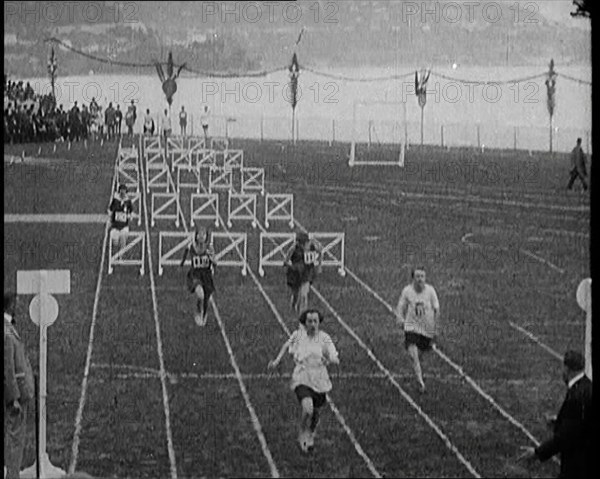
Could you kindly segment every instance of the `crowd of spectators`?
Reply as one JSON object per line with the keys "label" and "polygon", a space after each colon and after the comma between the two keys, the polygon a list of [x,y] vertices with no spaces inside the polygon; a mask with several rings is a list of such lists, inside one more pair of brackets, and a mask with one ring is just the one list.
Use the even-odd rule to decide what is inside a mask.
{"label": "crowd of spectators", "polygon": [[[89,138],[96,139],[101,137],[110,139],[120,135],[124,116],[118,104],[115,108],[111,102],[102,113],[102,108],[93,97],[89,105],[82,104],[80,108],[76,100],[69,110],[64,109],[62,104],[57,106],[54,97],[50,94],[36,94],[30,84],[22,81],[10,81],[5,74],[4,79],[4,143],[31,143],[65,141],[77,141]],[[136,108],[132,99],[125,115],[125,120],[128,134],[133,134],[133,128],[137,117]]]}

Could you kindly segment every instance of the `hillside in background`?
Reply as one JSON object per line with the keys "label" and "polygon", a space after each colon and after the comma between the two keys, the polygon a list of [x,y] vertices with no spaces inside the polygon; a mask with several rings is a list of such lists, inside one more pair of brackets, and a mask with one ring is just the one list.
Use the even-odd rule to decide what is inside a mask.
{"label": "hillside in background", "polygon": [[[135,63],[146,63],[166,56],[167,51],[172,50],[177,63],[186,61],[195,70],[248,71],[273,68],[287,64],[300,30],[304,27],[305,31],[297,49],[301,64],[325,67],[347,67],[446,64],[455,62],[464,65],[498,66],[545,65],[553,57],[558,65],[589,64],[591,56],[590,32],[577,28],[570,28],[544,18],[540,13],[520,8],[516,10],[513,2],[497,2],[502,12],[487,9],[487,20],[481,7],[474,8],[471,20],[466,9],[460,12],[461,18],[455,21],[457,12],[439,2],[410,2],[433,13],[408,15],[405,5],[397,1],[353,1],[335,2],[304,0],[297,3],[302,15],[296,22],[290,21],[291,9],[286,20],[282,8],[273,7],[271,18],[262,1],[261,18],[256,23],[247,20],[258,12],[237,1],[228,7],[233,13],[226,15],[220,10],[210,16],[206,2],[138,2],[137,11],[126,12],[135,22],[114,21],[114,2],[102,2],[104,16],[93,24],[78,15],[88,2],[75,2],[74,14],[49,23],[41,14],[38,21],[5,14],[5,70],[17,76],[45,75],[48,48],[43,39],[54,35],[91,55]],[[59,51],[61,73],[86,74],[90,71],[108,73],[132,73],[131,69],[108,66],[66,51]]]}

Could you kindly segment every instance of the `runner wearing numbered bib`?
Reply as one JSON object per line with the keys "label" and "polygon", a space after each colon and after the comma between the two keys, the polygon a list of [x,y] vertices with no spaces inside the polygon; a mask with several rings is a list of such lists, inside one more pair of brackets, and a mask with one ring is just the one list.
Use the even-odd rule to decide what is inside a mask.
{"label": "runner wearing numbered bib", "polygon": [[305,233],[298,233],[295,245],[288,252],[284,264],[286,268],[286,280],[288,285],[292,291],[291,302],[291,309],[297,313],[301,313],[308,308],[308,295],[311,285],[316,278],[317,274],[321,272],[321,250],[319,246],[309,239],[309,236]]}
{"label": "runner wearing numbered bib", "polygon": [[189,252],[191,260],[191,267],[187,274],[187,286],[190,292],[195,294],[197,298],[197,311],[195,315],[195,320],[198,326],[205,326],[207,321],[208,302],[215,289],[213,281],[213,271],[216,264],[214,257],[214,250],[210,244],[210,234],[205,228],[201,227],[195,232],[193,241],[185,251],[180,266],[183,267]]}
{"label": "runner wearing numbered bib", "polygon": [[111,228],[110,235],[113,248],[118,248],[118,258],[121,259],[121,253],[126,244],[126,236],[129,231],[129,222],[133,209],[132,202],[127,193],[127,187],[124,185],[119,185],[118,192],[113,198],[109,207],[108,211]]}
{"label": "runner wearing numbered bib", "polygon": [[424,267],[419,267],[412,270],[411,274],[413,281],[403,289],[396,309],[398,323],[403,326],[405,337],[405,347],[408,351],[419,386],[420,392],[425,392],[425,388],[419,356],[419,352],[425,352],[431,349],[434,340],[438,332],[439,301],[435,289],[425,282],[426,276]]}

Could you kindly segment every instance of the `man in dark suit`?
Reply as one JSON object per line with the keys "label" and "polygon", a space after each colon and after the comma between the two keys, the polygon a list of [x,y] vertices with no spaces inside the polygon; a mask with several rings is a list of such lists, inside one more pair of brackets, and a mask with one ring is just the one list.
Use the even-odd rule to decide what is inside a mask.
{"label": "man in dark suit", "polygon": [[30,362],[27,356],[23,342],[16,330],[14,316],[16,298],[14,294],[4,294],[4,395],[5,447],[4,451],[5,455],[6,479],[19,479],[25,441],[27,410],[29,405],[34,396],[34,379]]}
{"label": "man in dark suit", "polygon": [[545,461],[560,453],[561,464],[560,479],[584,479],[590,477],[591,472],[592,440],[592,382],[584,373],[585,363],[583,355],[574,351],[567,351],[564,358],[563,378],[568,388],[566,396],[557,417],[549,419],[549,425],[553,430],[553,436],[535,448],[526,448],[523,459],[530,463],[536,460]]}
{"label": "man in dark suit", "polygon": [[582,139],[578,137],[576,146],[573,149],[571,153],[571,160],[572,168],[570,172],[570,176],[569,181],[567,187],[568,190],[571,190],[573,186],[576,179],[579,178],[585,191],[588,187],[587,182],[587,172],[585,156],[581,146]]}

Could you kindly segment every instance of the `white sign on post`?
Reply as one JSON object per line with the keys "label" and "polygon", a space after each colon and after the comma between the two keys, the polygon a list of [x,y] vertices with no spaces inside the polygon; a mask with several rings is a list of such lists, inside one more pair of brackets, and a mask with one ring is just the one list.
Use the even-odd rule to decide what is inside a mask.
{"label": "white sign on post", "polygon": [[37,478],[37,463],[39,459],[40,478],[57,478],[65,476],[66,472],[52,465],[46,450],[46,409],[47,387],[46,383],[47,375],[47,328],[57,320],[59,310],[57,301],[51,294],[70,294],[70,270],[40,270],[38,271],[17,271],[17,294],[29,295],[34,294],[35,296],[30,304],[29,310],[32,321],[40,327],[39,400],[39,440],[36,462],[30,467],[22,471],[20,475],[21,478]]}
{"label": "white sign on post", "polygon": [[585,373],[588,378],[592,380],[592,350],[591,346],[592,330],[592,309],[591,278],[587,278],[582,280],[578,287],[576,294],[577,303],[586,313],[585,345]]}

